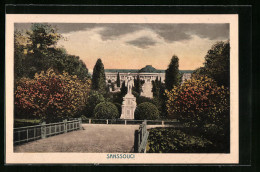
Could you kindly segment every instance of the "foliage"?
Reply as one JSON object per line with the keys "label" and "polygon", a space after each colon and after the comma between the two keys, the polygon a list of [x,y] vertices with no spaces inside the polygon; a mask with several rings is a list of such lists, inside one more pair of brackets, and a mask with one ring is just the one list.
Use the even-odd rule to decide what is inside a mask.
{"label": "foliage", "polygon": [[122,105],[119,103],[115,103],[113,104],[117,107],[119,116],[116,117],[119,118],[120,118],[122,111]]}
{"label": "foliage", "polygon": [[14,119],[14,128],[23,127],[37,125],[39,125],[41,121],[38,119]]}
{"label": "foliage", "polygon": [[196,73],[202,75],[206,75],[211,78],[215,80],[219,86],[225,85],[223,86],[228,87],[229,87],[230,83],[230,45],[229,41],[225,42],[218,42],[212,46],[212,48],[208,51],[206,57],[205,55],[205,60],[204,67],[201,68],[196,71]]}
{"label": "foliage", "polygon": [[132,91],[132,93],[136,98],[137,100],[140,96],[140,94],[136,93],[138,92]]}
{"label": "foliage", "polygon": [[121,89],[121,93],[123,96],[127,94],[127,90],[128,90],[126,85],[124,80],[122,84],[120,91]]}
{"label": "foliage", "polygon": [[[137,93],[134,91],[131,93],[136,97],[136,101],[137,105],[141,104],[142,103],[147,102],[151,103],[155,105],[159,111],[160,115],[160,118],[165,118],[167,112],[165,103],[163,102],[166,102],[159,98],[150,98],[142,96],[141,96]],[[164,96],[166,95],[161,95]]]}
{"label": "foliage", "polygon": [[88,118],[84,115],[81,115],[80,117],[82,121],[87,121]]}
{"label": "foliage", "polygon": [[118,117],[119,115],[118,109],[117,109],[116,105],[112,104],[114,103],[108,102],[101,102],[103,103],[99,103],[95,108],[94,113],[94,117],[98,119],[114,119]]}
{"label": "foliage", "polygon": [[195,126],[202,127],[205,125],[210,124],[223,125],[228,123],[229,107],[229,90],[223,86],[222,87],[218,87],[215,81],[210,78],[206,76],[202,76],[200,77],[194,77],[190,80],[184,82],[181,86],[175,87],[170,91],[166,90],[166,94],[168,98],[167,104],[168,114],[170,118],[176,118],[189,126]]}
{"label": "foliage", "polygon": [[158,76],[155,81],[152,81],[152,85],[153,99],[154,104],[155,104],[160,112],[160,117],[162,118],[166,118],[167,114],[167,110],[166,106],[167,96],[163,93],[165,93],[165,84],[160,81],[162,80],[158,80]]}
{"label": "foliage", "polygon": [[137,96],[136,99],[137,106],[138,105],[142,103],[149,102],[154,104],[153,99],[147,97],[141,96]]}
{"label": "foliage", "polygon": [[63,52],[64,51],[60,49],[56,49],[54,54],[53,54],[51,66],[55,69],[57,69],[60,73],[64,71],[68,73],[70,75],[77,75],[78,78],[82,80],[89,78],[90,78],[89,73],[88,75],[88,70],[85,64],[82,60],[79,59],[79,56],[69,55]]}
{"label": "foliage", "polygon": [[179,71],[179,60],[177,56],[175,54],[172,58],[170,63],[166,71],[165,72],[165,83],[166,89],[170,90],[175,86],[176,86],[180,83],[181,79]]}
{"label": "foliage", "polygon": [[26,46],[28,43],[29,42],[28,37],[25,36],[20,32],[16,30],[15,29],[14,36],[14,77],[15,79],[18,78],[22,77],[24,75],[26,68],[23,67],[23,62],[25,61],[26,57],[25,53],[26,51]]}
{"label": "foliage", "polygon": [[159,97],[160,87],[161,83],[159,81],[157,76],[155,81],[152,81],[152,90],[154,99],[156,96],[158,98]]}
{"label": "foliage", "polygon": [[121,92],[117,92],[113,93],[110,93],[112,98],[108,101],[110,101],[114,103],[117,103],[122,104],[123,98],[123,94],[122,96]]}
{"label": "foliage", "polygon": [[75,117],[80,111],[84,109],[87,99],[86,99],[90,89],[90,80],[86,80],[85,82],[80,81],[76,76],[71,76],[66,73],[60,74],[56,73],[53,69],[49,69],[45,72],[42,71],[39,75],[36,72],[34,79],[23,78],[18,81],[15,93],[15,103],[17,114],[19,115],[25,114],[31,116],[31,118],[37,118],[50,122],[56,121],[61,119],[65,119],[71,117]]}
{"label": "foliage", "polygon": [[50,47],[52,46],[52,47],[56,45],[59,39],[61,39],[61,35],[57,33],[57,29],[52,27],[51,25],[35,23],[36,24],[32,24],[31,31],[27,31],[27,33],[29,36],[32,43],[30,49],[35,52],[43,50],[45,50]]}
{"label": "foliage", "polygon": [[29,42],[26,46],[25,48],[27,51],[26,57],[26,61],[28,64],[24,63],[25,67],[29,67],[25,74],[26,75],[31,78],[33,78],[36,72],[46,71],[48,68],[53,67],[53,60],[54,55],[56,58],[56,45],[59,39],[61,39],[61,35],[57,33],[57,29],[51,27],[51,25],[35,23],[31,25],[31,30],[30,30],[26,32],[26,36],[28,36]]}
{"label": "foliage", "polygon": [[116,83],[117,87],[120,87],[120,76],[118,71]]}
{"label": "foliage", "polygon": [[153,98],[152,101],[152,102],[158,109],[160,113],[160,119],[167,119],[167,113],[166,102],[165,104],[166,99],[157,98]]}
{"label": "foliage", "polygon": [[193,71],[192,76],[192,77],[196,77],[196,76],[200,75],[204,76],[208,74],[207,73],[204,67],[199,67],[201,68],[197,68],[197,69]]}
{"label": "foliage", "polygon": [[159,117],[159,112],[157,108],[154,104],[148,102],[144,102],[144,103],[139,104],[136,109],[134,115],[135,115],[135,119],[139,120],[148,119],[146,120],[151,120],[158,119]]}
{"label": "foliage", "polygon": [[202,153],[207,152],[207,153],[211,152],[216,151],[212,146],[212,142],[206,139],[200,137],[187,134],[184,132],[180,130],[178,130],[174,128],[153,128],[149,130],[149,133],[147,151],[149,153]]}
{"label": "foliage", "polygon": [[97,105],[102,102],[105,102],[105,99],[102,94],[101,95],[98,91],[92,90],[89,95],[87,99],[88,100],[86,106],[85,113],[86,117],[90,118],[94,116],[94,110],[96,106]]}
{"label": "foliage", "polygon": [[34,78],[35,73],[38,73],[42,71],[46,71],[47,69],[52,68],[56,71],[60,73],[64,71],[71,75],[77,75],[78,78],[82,80],[89,78],[88,71],[87,67],[81,59],[77,56],[67,54],[66,50],[57,47],[57,43],[62,37],[57,31],[57,29],[53,28],[51,25],[34,23],[36,24],[32,24],[31,30],[30,30],[25,34],[20,31],[15,30],[14,39],[14,58],[15,64],[14,68],[15,74],[15,81],[23,77]]}
{"label": "foliage", "polygon": [[152,81],[152,87],[153,97],[156,98],[162,99],[165,91],[165,85],[160,81],[162,80],[158,80],[158,76],[155,81]]}
{"label": "foliage", "polygon": [[112,91],[115,91],[115,83],[111,83],[111,87]]}
{"label": "foliage", "polygon": [[103,95],[105,95],[107,91],[105,90],[107,90],[106,85],[106,80],[105,75],[104,66],[101,59],[98,59],[95,65],[93,70],[92,83],[92,89],[98,91]]}
{"label": "foliage", "polygon": [[138,74],[136,79],[134,79],[134,83],[133,92],[134,90],[137,94],[138,92],[138,95],[140,95],[142,91],[142,86],[144,83],[144,81],[140,80],[140,78]]}

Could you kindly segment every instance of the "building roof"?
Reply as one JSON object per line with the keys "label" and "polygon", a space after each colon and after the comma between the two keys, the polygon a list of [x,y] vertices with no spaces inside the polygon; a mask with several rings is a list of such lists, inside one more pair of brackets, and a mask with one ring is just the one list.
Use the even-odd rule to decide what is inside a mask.
{"label": "building roof", "polygon": [[[166,71],[164,70],[159,70],[153,67],[151,66],[153,65],[146,65],[145,67],[139,70],[137,69],[105,69],[105,72],[118,73],[118,72],[121,73],[163,73]],[[180,73],[191,73],[194,71],[192,70],[180,70]]]}
{"label": "building roof", "polygon": [[105,69],[105,72],[118,73],[118,72],[121,73],[138,73],[139,70],[137,69]]}
{"label": "building roof", "polygon": [[151,66],[153,65],[146,65],[145,67],[139,70],[139,73],[159,73],[161,72],[153,67]]}

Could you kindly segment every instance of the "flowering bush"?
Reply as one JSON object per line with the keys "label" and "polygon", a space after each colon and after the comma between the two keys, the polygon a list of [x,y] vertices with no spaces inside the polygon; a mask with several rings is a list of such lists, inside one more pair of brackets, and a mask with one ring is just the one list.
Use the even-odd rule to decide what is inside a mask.
{"label": "flowering bush", "polygon": [[212,124],[221,125],[228,121],[229,113],[229,90],[223,86],[221,87],[217,86],[216,82],[210,78],[203,76],[194,76],[192,79],[187,81],[180,86],[176,87],[169,91],[166,90],[166,94],[168,98],[167,103],[167,109],[169,117],[176,118],[189,126],[203,126],[208,124]]}
{"label": "flowering bush", "polygon": [[15,93],[15,103],[18,113],[25,113],[28,115],[32,115],[37,118],[50,122],[70,117],[74,117],[77,113],[83,109],[86,103],[86,98],[89,92],[90,84],[90,80],[81,81],[75,76],[71,76],[66,73],[60,74],[55,73],[53,69],[49,69],[45,72],[42,71],[39,75],[36,72],[34,79],[23,78],[18,81]]}

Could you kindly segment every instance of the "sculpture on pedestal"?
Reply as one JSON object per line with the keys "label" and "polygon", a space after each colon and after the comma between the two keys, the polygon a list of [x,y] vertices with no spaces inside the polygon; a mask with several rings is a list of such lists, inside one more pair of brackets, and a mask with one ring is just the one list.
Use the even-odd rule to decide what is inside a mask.
{"label": "sculpture on pedestal", "polygon": [[127,89],[128,89],[127,93],[124,98],[123,96],[122,109],[122,113],[120,118],[123,119],[134,119],[134,112],[136,108],[136,99],[133,95],[132,93],[132,89],[134,85],[134,82],[131,76],[128,76],[127,79]]}
{"label": "sculpture on pedestal", "polygon": [[127,94],[132,94],[132,89],[134,85],[134,82],[131,76],[126,79],[128,79],[127,82],[127,90],[128,88]]}

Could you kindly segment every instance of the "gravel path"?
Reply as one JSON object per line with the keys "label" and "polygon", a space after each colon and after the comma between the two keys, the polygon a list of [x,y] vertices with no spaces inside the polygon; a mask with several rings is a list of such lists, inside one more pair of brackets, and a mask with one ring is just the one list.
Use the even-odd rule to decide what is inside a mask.
{"label": "gravel path", "polygon": [[88,152],[103,153],[107,152],[111,153],[120,152],[122,153],[133,152],[134,142],[134,133],[139,127],[139,125],[117,125],[95,124],[83,124],[84,130],[80,130],[67,133],[43,139],[20,145],[14,147],[14,152]]}

